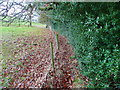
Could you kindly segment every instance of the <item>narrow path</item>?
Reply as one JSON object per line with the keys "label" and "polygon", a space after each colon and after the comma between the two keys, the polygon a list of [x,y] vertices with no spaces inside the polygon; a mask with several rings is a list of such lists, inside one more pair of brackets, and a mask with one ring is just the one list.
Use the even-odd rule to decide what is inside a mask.
{"label": "narrow path", "polygon": [[33,27],[42,28],[46,28],[46,26],[34,25],[33,26]]}

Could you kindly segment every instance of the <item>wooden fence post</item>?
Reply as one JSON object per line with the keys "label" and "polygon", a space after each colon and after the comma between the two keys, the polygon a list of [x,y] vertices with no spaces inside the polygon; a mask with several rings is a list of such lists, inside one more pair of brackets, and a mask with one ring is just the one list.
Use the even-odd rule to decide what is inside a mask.
{"label": "wooden fence post", "polygon": [[53,43],[52,42],[50,43],[51,53],[52,64],[53,70],[54,68],[54,52],[53,47]]}
{"label": "wooden fence post", "polygon": [[59,36],[60,35],[56,34],[56,37],[57,47],[59,51]]}

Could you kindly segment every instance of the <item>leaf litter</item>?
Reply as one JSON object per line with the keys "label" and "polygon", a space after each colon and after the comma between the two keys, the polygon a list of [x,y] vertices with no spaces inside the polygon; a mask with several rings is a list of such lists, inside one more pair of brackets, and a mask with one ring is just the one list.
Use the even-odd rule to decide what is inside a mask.
{"label": "leaf litter", "polygon": [[[7,64],[7,69],[3,69],[3,73],[2,76],[5,77],[10,77],[8,88],[73,88],[76,86],[73,84],[75,79],[81,77],[84,79],[84,83],[80,84],[80,87],[84,87],[84,84],[87,84],[85,80],[87,78],[79,74],[79,70],[77,70],[77,68],[78,64],[76,59],[70,59],[70,57],[74,55],[73,50],[73,49],[68,43],[67,45],[68,40],[63,36],[59,35],[59,37],[60,49],[58,50],[56,45],[56,41],[52,33],[52,31],[45,29],[45,34],[47,31],[47,34],[39,35],[35,35],[28,37],[21,37],[11,43],[15,45],[15,48],[11,50],[14,55],[15,56],[13,56],[15,60],[8,61]],[[50,42],[53,42],[54,48],[54,55],[55,53],[54,64],[55,68],[53,70],[51,63],[51,55]],[[3,84],[5,81],[6,80],[2,80]],[[57,34],[55,31],[54,34]]]}

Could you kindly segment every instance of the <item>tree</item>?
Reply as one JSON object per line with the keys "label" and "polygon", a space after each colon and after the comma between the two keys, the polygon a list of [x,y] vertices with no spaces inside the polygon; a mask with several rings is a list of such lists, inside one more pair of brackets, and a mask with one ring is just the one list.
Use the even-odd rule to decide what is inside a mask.
{"label": "tree", "polygon": [[12,1],[6,0],[1,0],[0,5],[1,6],[0,9],[0,17],[1,17],[0,21],[5,22],[7,23],[7,27],[8,26],[16,20],[28,21],[30,26],[32,26],[32,18],[33,12],[35,9],[35,4],[30,3],[26,3],[22,1],[20,2],[16,2],[13,0],[14,1],[10,0]]}

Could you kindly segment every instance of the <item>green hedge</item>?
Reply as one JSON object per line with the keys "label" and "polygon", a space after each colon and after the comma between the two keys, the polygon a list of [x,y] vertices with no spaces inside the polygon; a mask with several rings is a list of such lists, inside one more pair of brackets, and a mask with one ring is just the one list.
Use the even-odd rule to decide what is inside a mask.
{"label": "green hedge", "polygon": [[69,38],[71,46],[72,45],[73,45],[75,53],[76,53],[75,57],[79,62],[79,66],[81,73],[90,78],[91,82],[90,80],[88,87],[113,87],[120,88],[120,23],[119,19],[120,9],[119,3],[77,3],[73,2],[69,3],[70,2],[63,2],[65,3],[61,3],[57,4],[56,9],[53,10],[53,14],[51,15],[50,15],[53,28]]}

